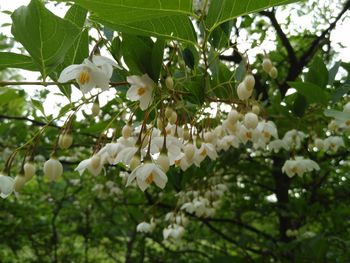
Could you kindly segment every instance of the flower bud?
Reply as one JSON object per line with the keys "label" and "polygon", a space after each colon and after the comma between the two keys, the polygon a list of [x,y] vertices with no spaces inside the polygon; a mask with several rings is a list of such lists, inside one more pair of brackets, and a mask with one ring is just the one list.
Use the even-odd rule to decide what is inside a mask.
{"label": "flower bud", "polygon": [[177,120],[178,117],[176,112],[174,111],[173,111],[170,118],[169,119],[170,124],[175,124]]}
{"label": "flower bud", "polygon": [[90,164],[93,169],[98,169],[101,164],[101,160],[100,156],[95,154],[91,159]]}
{"label": "flower bud", "polygon": [[44,169],[43,167],[44,175],[51,181],[53,181],[57,178],[63,174],[63,167],[59,160],[53,157],[52,157],[44,163]]}
{"label": "flower bud", "polygon": [[259,115],[260,111],[260,107],[256,105],[255,104],[252,108],[252,112],[256,114],[257,115]]}
{"label": "flower bud", "polygon": [[174,86],[174,82],[172,77],[170,76],[168,76],[165,81],[166,86],[167,88],[172,90]]}
{"label": "flower bud", "polygon": [[14,188],[15,192],[20,192],[27,181],[25,177],[22,175],[17,175],[14,180]]}
{"label": "flower bud", "polygon": [[62,133],[64,134],[60,134],[58,142],[59,147],[62,149],[67,149],[72,145],[73,141],[73,137],[72,135],[67,133]]}
{"label": "flower bud", "polygon": [[214,134],[212,133],[214,132],[209,131],[207,132],[205,132],[203,138],[204,136],[204,140],[207,142],[212,142],[215,138]]}
{"label": "flower bud", "polygon": [[92,116],[98,116],[100,112],[100,106],[98,102],[96,101],[95,101],[92,106],[91,110],[92,112]]}
{"label": "flower bud", "polygon": [[244,120],[244,124],[247,129],[255,129],[257,127],[258,123],[258,117],[255,113],[250,112],[246,114],[245,113]]}
{"label": "flower bud", "polygon": [[27,181],[31,180],[35,174],[36,170],[34,165],[30,162],[26,162],[24,165],[23,170],[24,168],[24,176],[26,180]]}
{"label": "flower bud", "polygon": [[128,124],[126,124],[122,129],[122,134],[123,138],[127,139],[131,136],[132,132],[132,127]]}
{"label": "flower bud", "polygon": [[263,69],[266,73],[269,73],[273,67],[271,60],[268,58],[264,58],[262,65]]}
{"label": "flower bud", "polygon": [[249,91],[246,87],[245,83],[243,82],[239,84],[237,90],[237,94],[240,100],[246,100],[251,96],[252,92],[253,91]]}
{"label": "flower bud", "polygon": [[173,109],[172,108],[168,106],[167,108],[166,106],[165,112],[165,116],[167,119],[171,118],[173,111]]}
{"label": "flower bud", "polygon": [[164,126],[162,119],[158,117],[157,120],[157,126],[159,130],[163,130]]}
{"label": "flower bud", "polygon": [[237,122],[239,118],[239,113],[234,109],[233,109],[228,113],[228,117],[227,118],[229,122],[233,123],[233,124]]}
{"label": "flower bud", "polygon": [[276,79],[278,75],[278,71],[276,67],[274,67],[270,70],[269,74],[271,78]]}
{"label": "flower bud", "polygon": [[130,162],[130,170],[132,171],[141,164],[140,156],[138,155],[134,155]]}
{"label": "flower bud", "polygon": [[185,140],[189,140],[190,138],[190,134],[189,130],[187,126],[185,126],[183,132],[183,139]]}
{"label": "flower bud", "polygon": [[163,153],[161,153],[156,161],[156,164],[161,168],[164,173],[168,172],[170,167],[170,164],[169,159],[167,155]]}
{"label": "flower bud", "polygon": [[253,89],[255,85],[255,79],[253,75],[251,74],[247,74],[244,79],[244,82],[247,89],[248,90],[250,91],[253,90]]}
{"label": "flower bud", "polygon": [[184,148],[184,153],[186,157],[188,160],[192,160],[195,154],[196,149],[194,145],[191,143],[187,144],[186,144]]}

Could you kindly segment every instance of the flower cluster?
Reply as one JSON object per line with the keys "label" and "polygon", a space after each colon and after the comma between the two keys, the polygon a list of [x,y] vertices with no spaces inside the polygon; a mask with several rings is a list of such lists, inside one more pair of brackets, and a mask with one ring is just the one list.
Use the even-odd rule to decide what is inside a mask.
{"label": "flower cluster", "polygon": [[313,171],[314,170],[318,171],[320,168],[318,164],[314,161],[309,159],[305,159],[302,157],[295,157],[295,159],[291,160],[287,160],[284,164],[282,168],[282,171],[288,175],[290,177],[292,177],[296,175],[302,176],[304,173]]}

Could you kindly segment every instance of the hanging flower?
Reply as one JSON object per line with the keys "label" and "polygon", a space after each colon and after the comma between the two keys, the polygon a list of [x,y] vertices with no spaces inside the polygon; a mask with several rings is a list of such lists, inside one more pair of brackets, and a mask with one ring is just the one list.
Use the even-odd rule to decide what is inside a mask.
{"label": "hanging flower", "polygon": [[5,198],[9,196],[13,191],[14,187],[14,179],[11,177],[1,174],[0,175],[0,196],[1,198]]}
{"label": "hanging flower", "polygon": [[131,85],[131,86],[128,90],[126,96],[132,101],[139,101],[141,110],[146,110],[152,102],[153,98],[152,96],[153,90],[153,88],[155,84],[151,78],[150,80],[149,75],[145,74],[141,76],[138,76],[135,75],[127,77],[127,83],[128,81]]}
{"label": "hanging flower", "polygon": [[86,93],[90,91],[94,88],[99,88],[106,91],[109,87],[109,81],[112,75],[113,71],[113,67],[119,67],[114,61],[102,56],[93,56],[92,61],[88,59],[85,59],[82,64],[74,64],[69,66],[62,71],[58,80],[59,83],[64,83],[70,80],[75,79],[79,85],[82,92]]}
{"label": "hanging flower", "polygon": [[134,169],[128,178],[127,185],[125,186],[128,186],[136,179],[138,185],[141,190],[144,191],[148,188],[151,183],[153,182],[159,187],[162,189],[164,188],[168,180],[167,176],[166,175],[155,163],[151,162],[146,162],[139,165],[139,166]]}

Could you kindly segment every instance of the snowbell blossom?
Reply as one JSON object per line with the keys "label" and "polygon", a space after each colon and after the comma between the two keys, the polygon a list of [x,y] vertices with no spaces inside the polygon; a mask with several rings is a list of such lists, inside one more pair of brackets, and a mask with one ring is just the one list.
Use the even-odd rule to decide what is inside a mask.
{"label": "snowbell blossom", "polygon": [[152,95],[155,84],[151,78],[146,74],[145,74],[141,76],[132,75],[134,76],[129,76],[127,77],[127,81],[131,86],[128,90],[126,96],[132,101],[139,101],[141,110],[146,110],[152,102],[153,98]]}
{"label": "snowbell blossom", "polygon": [[283,166],[282,168],[282,172],[286,173],[289,177],[293,177],[297,174],[300,176],[304,174],[305,172],[309,172],[315,170],[317,171],[321,169],[320,168],[318,164],[314,161],[309,159],[305,159],[302,157],[296,157],[295,160],[287,160]]}
{"label": "snowbell blossom", "polygon": [[165,186],[168,180],[167,176],[166,175],[155,163],[149,162],[145,162],[136,167],[129,176],[127,181],[127,185],[125,186],[129,186],[136,178],[136,181],[139,187],[142,191],[145,191],[153,181],[159,188],[164,189]]}
{"label": "snowbell blossom", "polygon": [[13,192],[14,188],[14,179],[11,177],[1,174],[0,175],[0,196],[1,198],[5,198],[7,197]]}
{"label": "snowbell blossom", "polygon": [[92,61],[89,59],[84,59],[83,64],[74,64],[69,66],[62,71],[58,80],[58,82],[63,83],[67,82],[71,80],[75,79],[79,85],[82,92],[86,93],[90,91],[94,88],[99,88],[106,91],[109,87],[109,81],[112,75],[113,71],[113,66],[118,68],[118,65],[113,61],[103,56],[93,56]]}

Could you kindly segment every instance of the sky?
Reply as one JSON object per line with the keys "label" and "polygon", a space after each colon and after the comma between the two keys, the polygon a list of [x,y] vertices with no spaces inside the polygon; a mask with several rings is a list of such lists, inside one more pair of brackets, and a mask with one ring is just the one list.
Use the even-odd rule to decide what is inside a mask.
{"label": "sky", "polygon": [[[350,37],[343,37],[345,36],[349,36],[350,18],[348,17],[338,24],[338,25],[331,35],[331,39],[337,42],[342,42],[343,48],[336,48],[336,52],[339,53],[338,58],[345,62],[350,62]],[[13,11],[20,6],[29,4],[30,0],[0,0],[0,20],[0,24],[10,23],[11,20],[8,14],[3,13],[4,10]],[[58,101],[64,105],[69,101],[64,97],[55,95],[55,93],[59,93],[59,90],[53,86],[50,86],[51,91],[44,103],[44,107],[46,111],[46,114],[57,114],[57,110],[51,106],[53,101]],[[272,50],[274,45],[273,41],[268,41],[261,47],[256,48],[253,50],[250,49],[250,44],[242,40],[239,46],[239,50],[247,50],[249,51],[248,55],[253,57],[260,53],[261,54],[265,51]],[[63,17],[67,9],[61,4],[57,6],[51,3],[50,3],[45,6],[57,15]],[[39,77],[39,73],[21,70],[19,72],[26,81],[36,81]],[[299,17],[296,11],[295,14],[297,20],[298,18],[298,25],[303,27],[311,24],[308,16]],[[38,86],[26,86],[27,91],[29,91],[29,95],[33,94],[38,90]],[[0,32],[7,35],[11,35],[10,26],[0,28]],[[283,21],[289,13],[278,12],[278,20],[283,22]],[[80,98],[82,95],[79,90],[74,88],[72,96],[74,98]],[[328,0],[319,0],[319,5],[326,5]],[[103,106],[107,101],[100,97],[100,102]],[[91,106],[86,106],[84,110],[88,113]],[[270,35],[274,35],[272,30]],[[243,35],[243,39],[248,37]]]}

